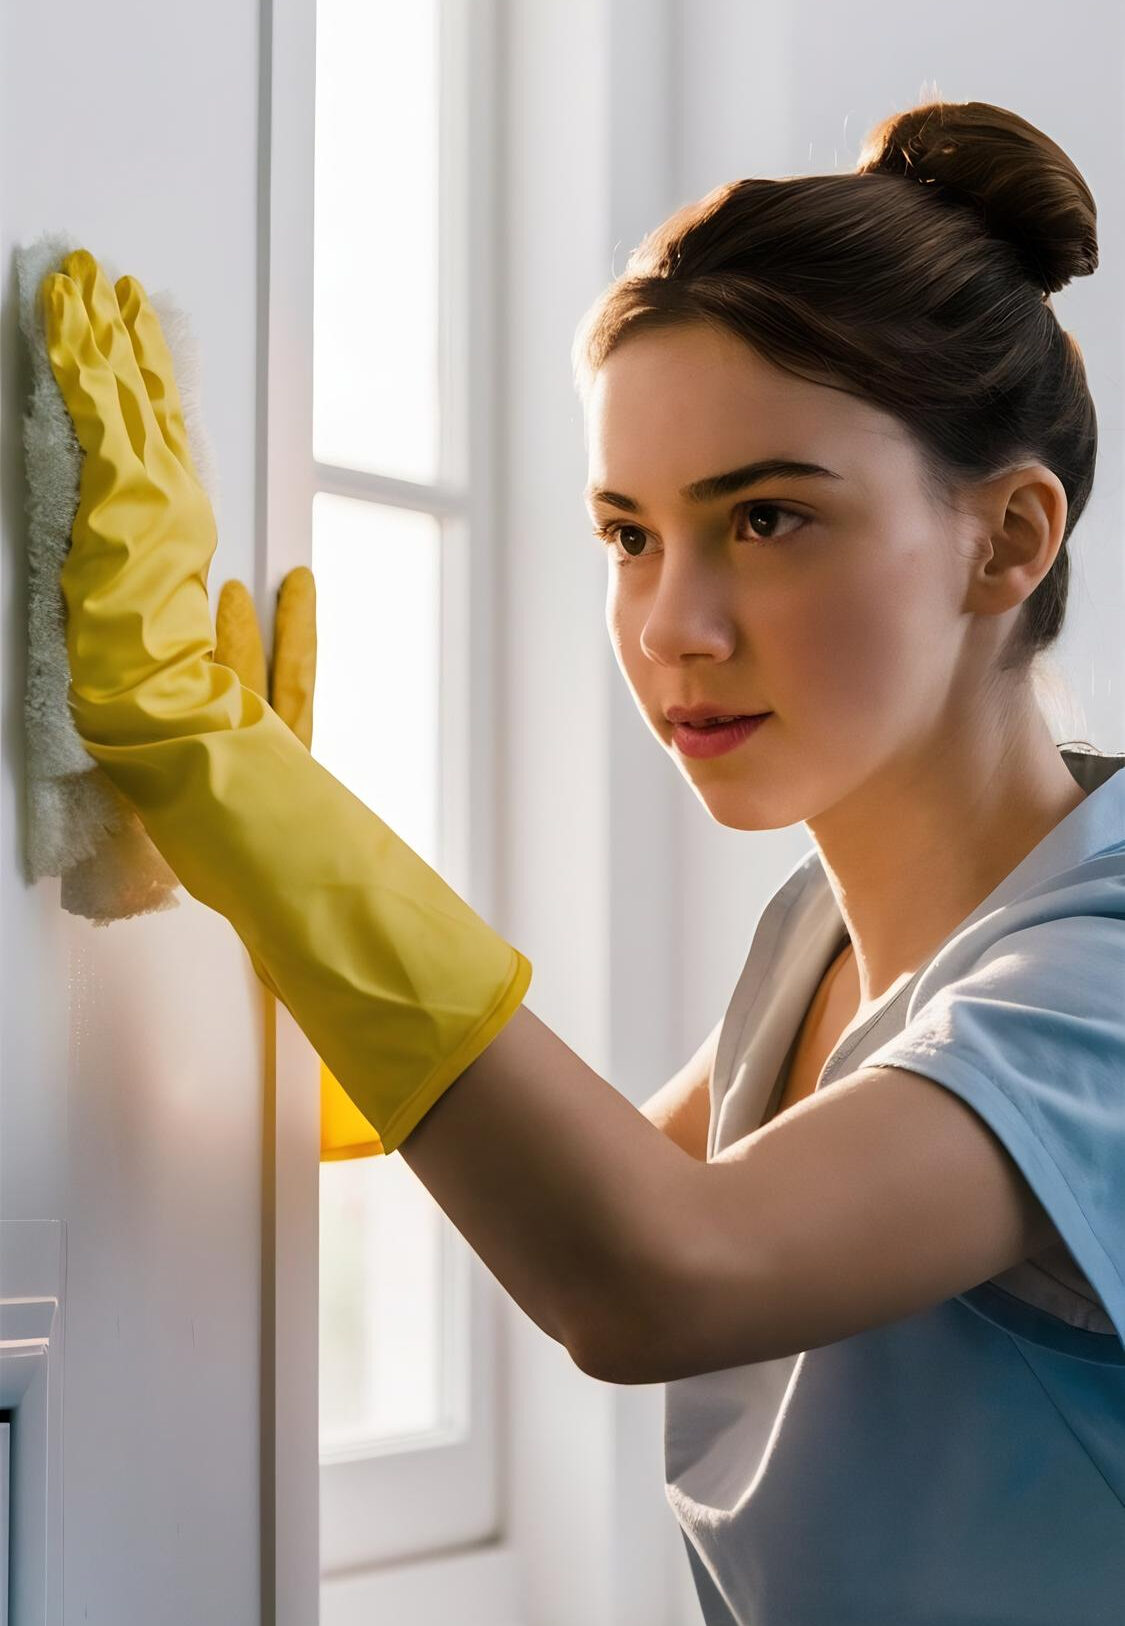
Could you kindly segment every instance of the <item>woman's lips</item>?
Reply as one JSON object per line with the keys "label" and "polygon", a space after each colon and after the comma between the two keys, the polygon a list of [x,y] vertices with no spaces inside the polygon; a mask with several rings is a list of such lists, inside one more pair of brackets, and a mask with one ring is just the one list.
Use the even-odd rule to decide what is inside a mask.
{"label": "woman's lips", "polygon": [[684,756],[692,758],[706,758],[725,754],[753,736],[773,714],[769,712],[741,718],[729,724],[698,727],[680,723],[672,725],[673,742]]}

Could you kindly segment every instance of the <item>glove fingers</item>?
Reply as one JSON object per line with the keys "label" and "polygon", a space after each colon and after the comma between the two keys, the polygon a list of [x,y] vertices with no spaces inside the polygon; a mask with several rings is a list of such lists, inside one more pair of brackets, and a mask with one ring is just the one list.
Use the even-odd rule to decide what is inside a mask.
{"label": "glove fingers", "polygon": [[131,445],[124,421],[120,395],[113,369],[96,342],[79,286],[66,275],[51,272],[41,283],[47,356],[87,461],[84,475],[113,466]]}
{"label": "glove fingers", "polygon": [[66,256],[62,264],[63,271],[80,289],[95,343],[109,365],[120,399],[119,417],[123,420],[132,448],[142,463],[159,434],[159,428],[114,291],[96,259],[86,250],[80,249]]}
{"label": "glove fingers", "polygon": [[243,685],[268,701],[268,683],[265,654],[254,604],[249,591],[241,581],[234,579],[226,582],[221,590],[216,611],[216,635],[214,661],[235,671]]}
{"label": "glove fingers", "polygon": [[122,318],[159,428],[170,448],[189,472],[196,473],[190,450],[172,359],[158,318],[141,283],[131,276],[122,276],[114,286]]}
{"label": "glove fingers", "polygon": [[303,565],[290,571],[282,581],[278,596],[274,633],[271,703],[274,709],[306,748],[311,748],[316,656],[315,585],[311,570]]}

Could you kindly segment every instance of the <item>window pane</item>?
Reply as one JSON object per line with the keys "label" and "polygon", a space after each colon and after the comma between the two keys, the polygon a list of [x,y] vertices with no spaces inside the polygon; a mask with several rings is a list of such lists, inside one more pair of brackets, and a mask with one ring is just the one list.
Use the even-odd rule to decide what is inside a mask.
{"label": "window pane", "polygon": [[313,746],[314,756],[386,822],[429,864],[438,869],[438,809],[440,641],[440,526],[435,516],[319,492],[313,502],[311,557],[317,592],[318,644]]}
{"label": "window pane", "polygon": [[313,457],[322,462],[428,483],[438,480],[438,0],[319,0],[317,7],[314,244],[314,344]]}
{"label": "window pane", "polygon": [[399,1152],[389,1156],[322,1162],[320,1186],[320,1449],[322,1457],[388,1444],[397,1438],[434,1430],[444,1422],[441,1377],[443,1279],[441,1227],[449,1223]]}
{"label": "window pane", "polygon": [[[312,565],[317,585],[318,649],[313,746],[315,756],[435,868],[438,838],[440,527],[434,516],[319,492],[312,503]],[[462,1331],[446,1324],[449,1297],[442,1235],[450,1223],[402,1157],[397,1155],[322,1163],[320,1171],[320,1426],[322,1459],[388,1446],[395,1440],[449,1424],[442,1385],[444,1351]]]}

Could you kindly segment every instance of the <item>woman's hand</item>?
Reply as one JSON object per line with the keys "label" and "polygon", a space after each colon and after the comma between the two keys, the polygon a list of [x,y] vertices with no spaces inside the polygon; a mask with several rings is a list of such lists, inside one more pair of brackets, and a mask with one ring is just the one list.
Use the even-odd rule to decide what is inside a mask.
{"label": "woman's hand", "polygon": [[80,249],[41,285],[50,363],[85,456],[72,550],[63,571],[72,710],[85,747],[134,806],[155,845],[190,893],[231,920],[261,975],[285,1004],[390,1153],[514,1015],[531,980],[531,963],[493,931],[397,834],[319,765],[263,699],[217,662],[205,575],[215,546],[215,518],[192,465],[170,359],[157,318],[137,280],[123,276],[113,290],[91,254]]}
{"label": "woman's hand", "polygon": [[215,518],[192,461],[170,356],[157,318],[139,282],[124,276],[112,288],[94,257],[80,249],[63,260],[63,272],[47,276],[42,287],[48,356],[84,454],[79,502],[61,582],[67,613],[75,724],[86,743],[120,744],[194,729],[199,708],[219,701],[237,713],[240,698],[230,674],[206,665],[215,643],[207,593],[207,570],[216,545]]}

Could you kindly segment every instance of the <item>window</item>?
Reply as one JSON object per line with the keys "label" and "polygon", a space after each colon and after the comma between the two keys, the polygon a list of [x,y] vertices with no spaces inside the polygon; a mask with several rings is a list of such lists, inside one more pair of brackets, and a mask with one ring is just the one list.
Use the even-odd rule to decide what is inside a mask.
{"label": "window", "polygon": [[[487,535],[489,412],[474,383],[473,336],[486,332],[488,276],[475,274],[487,230],[486,165],[473,161],[482,137],[470,92],[481,12],[459,0],[316,0],[310,561],[317,581],[319,645],[313,752],[483,915],[489,902],[469,816],[480,805],[479,779],[469,784],[470,720],[488,710],[469,602],[480,592],[481,534]],[[324,1575],[480,1541],[496,1527],[494,1282],[398,1153],[320,1165],[320,1338],[321,1569]]]}

